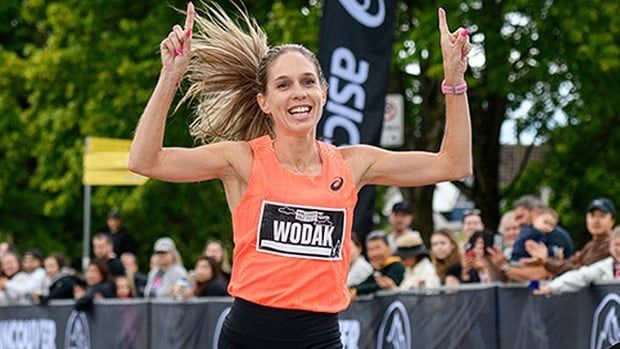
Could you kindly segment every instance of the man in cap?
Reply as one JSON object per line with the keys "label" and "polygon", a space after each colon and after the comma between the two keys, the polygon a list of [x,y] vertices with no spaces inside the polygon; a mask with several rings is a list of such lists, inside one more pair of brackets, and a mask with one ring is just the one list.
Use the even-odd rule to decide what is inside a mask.
{"label": "man in cap", "polygon": [[148,279],[144,292],[145,297],[169,297],[178,291],[183,291],[179,288],[185,288],[189,287],[188,274],[185,268],[182,266],[179,253],[173,240],[169,237],[161,237],[154,244],[153,252],[157,255],[155,268],[149,272]]}
{"label": "man in cap", "polygon": [[410,203],[406,201],[402,201],[393,205],[391,213],[389,217],[390,231],[388,237],[388,241],[393,253],[395,253],[397,249],[396,240],[400,237],[406,235],[415,235],[421,238],[420,232],[411,229],[411,225],[413,221],[413,209]]}

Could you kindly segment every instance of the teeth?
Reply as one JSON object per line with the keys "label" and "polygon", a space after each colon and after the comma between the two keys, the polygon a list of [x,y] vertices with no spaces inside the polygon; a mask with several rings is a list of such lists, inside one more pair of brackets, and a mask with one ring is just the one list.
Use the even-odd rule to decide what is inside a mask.
{"label": "teeth", "polygon": [[289,110],[290,113],[292,114],[307,113],[309,112],[311,108],[307,106],[303,106],[305,107],[296,107]]}

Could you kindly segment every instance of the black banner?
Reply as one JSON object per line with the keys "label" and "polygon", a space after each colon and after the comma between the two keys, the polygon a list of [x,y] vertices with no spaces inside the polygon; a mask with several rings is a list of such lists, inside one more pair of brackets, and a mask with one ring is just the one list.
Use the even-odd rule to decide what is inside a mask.
{"label": "black banner", "polygon": [[[324,4],[319,44],[319,59],[322,69],[329,84],[328,100],[318,130],[318,138],[334,145],[361,144],[379,145],[384,114],[389,65],[391,54],[397,1],[387,0],[369,0],[360,2],[356,0],[325,0]],[[362,192],[355,212],[354,227],[362,239],[372,228],[372,209],[374,201],[374,187]]]}
{"label": "black banner", "polygon": [[[372,348],[382,349],[405,348],[465,348],[509,349],[526,348],[573,348],[606,349],[620,341],[620,284],[596,286],[579,292],[550,297],[534,297],[526,287],[493,286],[431,294],[404,293],[387,294],[359,299],[338,316],[342,341],[345,349]],[[41,306],[0,306],[0,348],[65,349],[100,349],[107,348],[136,349],[217,348],[221,327],[233,301],[229,298],[202,298],[184,301],[164,300],[144,300],[128,301],[108,300],[98,301],[92,310],[87,312],[74,311],[71,302]]]}

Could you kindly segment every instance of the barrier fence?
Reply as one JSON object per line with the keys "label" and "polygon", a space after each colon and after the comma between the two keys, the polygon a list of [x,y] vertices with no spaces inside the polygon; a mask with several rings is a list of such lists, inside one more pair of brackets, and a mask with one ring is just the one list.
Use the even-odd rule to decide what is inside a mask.
{"label": "barrier fence", "polygon": [[[550,297],[534,297],[528,289],[520,286],[463,287],[455,291],[432,294],[411,293],[383,294],[357,300],[345,311],[340,314],[340,325],[344,347],[349,349],[358,348],[487,348],[491,349],[544,348],[579,348],[604,349],[620,341],[620,284],[601,284],[580,292]],[[75,312],[71,301],[55,302],[47,306],[0,306],[0,348],[22,349],[49,348],[82,349],[116,348],[131,349],[216,348],[222,322],[230,307],[231,300],[226,298],[188,300],[184,302],[168,300],[137,300],[133,301],[101,300],[88,312]]]}

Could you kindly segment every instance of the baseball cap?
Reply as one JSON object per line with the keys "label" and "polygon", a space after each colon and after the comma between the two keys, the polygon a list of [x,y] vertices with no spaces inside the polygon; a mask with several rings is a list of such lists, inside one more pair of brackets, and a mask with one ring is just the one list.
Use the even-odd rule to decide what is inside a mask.
{"label": "baseball cap", "polygon": [[590,212],[594,210],[600,210],[609,213],[613,216],[615,216],[616,212],[614,204],[609,199],[605,198],[597,198],[592,201],[588,207],[588,212]]}
{"label": "baseball cap", "polygon": [[171,253],[176,251],[176,247],[174,242],[171,238],[167,237],[162,237],[157,240],[154,245],[154,252],[169,252]]}
{"label": "baseball cap", "polygon": [[43,255],[42,253],[39,249],[35,248],[29,248],[24,252],[24,256],[30,255],[31,256],[34,258],[38,259],[39,261],[43,261]]}
{"label": "baseball cap", "polygon": [[413,211],[412,207],[410,203],[406,201],[402,201],[394,204],[392,208],[392,213],[402,213],[411,214]]}

